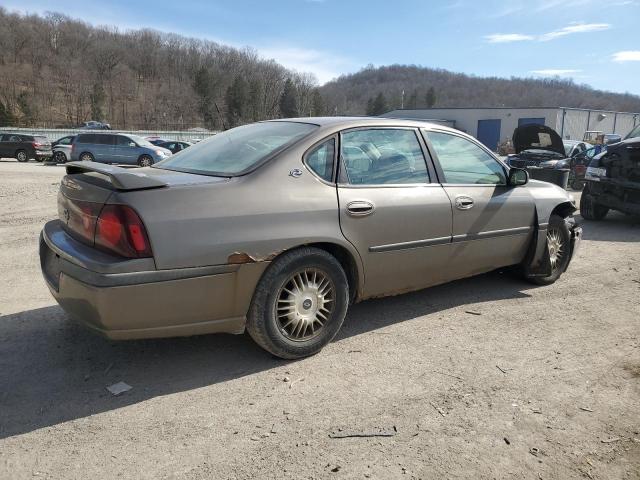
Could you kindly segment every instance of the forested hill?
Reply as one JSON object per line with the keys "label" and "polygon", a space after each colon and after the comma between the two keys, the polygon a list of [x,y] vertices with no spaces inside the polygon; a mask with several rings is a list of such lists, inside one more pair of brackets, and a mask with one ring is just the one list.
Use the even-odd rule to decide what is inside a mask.
{"label": "forested hill", "polygon": [[356,73],[342,76],[321,87],[321,92],[330,111],[342,114],[376,114],[389,109],[401,108],[401,91],[405,91],[404,108],[445,107],[530,107],[561,106],[636,112],[640,112],[640,95],[620,94],[596,90],[584,85],[579,85],[569,80],[551,79],[479,77],[411,65],[392,65],[375,68],[370,66]]}
{"label": "forested hill", "polygon": [[12,13],[0,7],[0,126],[59,127],[75,126],[90,119],[109,122],[115,129],[184,129],[192,127],[224,128],[253,121],[283,116],[320,115],[325,114],[315,78],[310,74],[291,72],[276,62],[261,58],[253,51],[237,49],[212,42],[149,30],[119,31],[114,27],[96,27],[56,13],[49,13],[43,16]]}

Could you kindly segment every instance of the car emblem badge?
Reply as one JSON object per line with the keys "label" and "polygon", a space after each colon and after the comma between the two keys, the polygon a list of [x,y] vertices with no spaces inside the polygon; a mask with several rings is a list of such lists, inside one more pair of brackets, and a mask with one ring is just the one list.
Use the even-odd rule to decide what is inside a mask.
{"label": "car emblem badge", "polygon": [[303,172],[299,169],[292,169],[289,174],[289,176],[291,176],[295,178],[299,178],[302,174]]}

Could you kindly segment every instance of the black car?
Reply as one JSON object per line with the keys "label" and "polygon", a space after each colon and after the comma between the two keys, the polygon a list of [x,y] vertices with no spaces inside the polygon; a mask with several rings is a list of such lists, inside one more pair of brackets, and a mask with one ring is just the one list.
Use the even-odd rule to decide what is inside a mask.
{"label": "black car", "polygon": [[508,156],[507,162],[511,167],[527,169],[531,178],[554,183],[566,189],[569,176],[570,160],[567,153],[567,147],[556,131],[544,125],[534,124],[528,124],[516,128],[513,134],[513,144],[516,154]]}
{"label": "black car", "polygon": [[50,142],[46,136],[40,135],[30,135],[10,133],[4,133],[0,135],[0,158],[15,158],[20,162],[26,162],[30,159],[34,159],[38,161],[47,161],[52,155],[52,147]]}
{"label": "black car", "polygon": [[633,215],[640,215],[640,126],[638,126],[621,142],[609,145],[605,151],[595,156],[590,162],[585,175],[585,185],[580,204],[580,211],[583,218],[590,220],[600,220],[604,218],[610,209]]}
{"label": "black car", "polygon": [[174,154],[179,152],[191,146],[191,144],[187,142],[179,141],[164,141],[155,145],[165,148],[169,150]]}
{"label": "black car", "polygon": [[77,128],[79,129],[98,130],[111,130],[111,128],[110,124],[102,122],[95,121],[91,121],[85,122]]}

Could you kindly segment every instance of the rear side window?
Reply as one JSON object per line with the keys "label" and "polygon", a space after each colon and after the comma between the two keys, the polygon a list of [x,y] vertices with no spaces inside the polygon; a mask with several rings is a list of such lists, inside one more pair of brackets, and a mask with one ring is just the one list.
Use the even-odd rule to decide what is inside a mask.
{"label": "rear side window", "polygon": [[425,159],[418,139],[414,130],[396,129],[365,129],[343,132],[341,139],[341,160],[344,167],[350,184],[365,185],[404,184],[416,184],[429,183],[429,179]]}
{"label": "rear side window", "polygon": [[9,137],[9,141],[12,142],[21,142],[23,141],[21,137],[18,135],[13,135]]}
{"label": "rear side window", "polygon": [[87,144],[96,143],[95,140],[96,135],[94,134],[80,134],[82,135],[78,135],[75,143],[83,144]]}
{"label": "rear side window", "polygon": [[219,176],[231,176],[242,175],[253,169],[288,147],[296,143],[317,129],[317,125],[305,123],[282,121],[269,121],[237,127],[215,135],[187,149],[179,155],[170,157],[166,160],[157,163],[152,167],[191,173]]}
{"label": "rear side window", "polygon": [[333,172],[335,152],[335,140],[332,138],[315,147],[305,158],[305,162],[309,168],[321,178],[328,182],[333,181]]}
{"label": "rear side window", "polygon": [[111,135],[100,134],[96,135],[96,144],[105,145],[113,145],[114,141],[114,136],[112,135]]}

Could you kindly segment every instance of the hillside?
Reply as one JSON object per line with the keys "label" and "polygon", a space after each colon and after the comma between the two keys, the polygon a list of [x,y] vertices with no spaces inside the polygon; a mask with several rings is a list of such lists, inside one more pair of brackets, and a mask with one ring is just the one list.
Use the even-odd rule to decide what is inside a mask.
{"label": "hillside", "polygon": [[222,128],[253,121],[282,116],[296,116],[300,113],[320,115],[324,113],[321,100],[315,88],[317,82],[312,75],[291,72],[278,63],[260,58],[254,51],[232,48],[209,41],[187,38],[173,34],[147,30],[121,32],[111,27],[95,27],[56,13],[50,13],[43,16],[11,13],[0,7],[0,125],[56,127],[75,126],[90,119],[109,122],[115,128],[136,128],[184,129],[194,127]]}
{"label": "hillside", "polygon": [[401,91],[405,91],[404,108],[442,107],[529,107],[558,106],[640,112],[640,96],[599,91],[584,85],[579,85],[569,80],[553,79],[514,78],[508,79],[491,77],[485,78],[411,65],[393,65],[376,68],[370,66],[356,73],[342,76],[324,85],[320,89],[329,110],[341,114],[351,114],[380,113],[383,109],[401,108]]}

